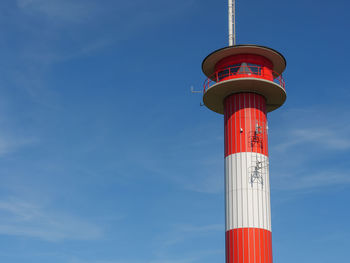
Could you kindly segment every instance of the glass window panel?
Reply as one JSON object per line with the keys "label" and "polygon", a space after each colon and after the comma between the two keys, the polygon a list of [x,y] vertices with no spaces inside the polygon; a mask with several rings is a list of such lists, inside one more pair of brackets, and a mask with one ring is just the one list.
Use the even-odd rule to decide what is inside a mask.
{"label": "glass window panel", "polygon": [[243,62],[240,67],[238,71],[238,74],[251,74],[251,71],[247,64],[248,63]]}
{"label": "glass window panel", "polygon": [[257,74],[260,75],[261,70],[261,66],[256,64],[251,63],[247,63],[247,66],[248,64],[250,70],[253,74]]}
{"label": "glass window panel", "polygon": [[229,76],[229,69],[224,69],[226,70],[223,70],[219,72],[218,73],[218,79],[221,80]]}

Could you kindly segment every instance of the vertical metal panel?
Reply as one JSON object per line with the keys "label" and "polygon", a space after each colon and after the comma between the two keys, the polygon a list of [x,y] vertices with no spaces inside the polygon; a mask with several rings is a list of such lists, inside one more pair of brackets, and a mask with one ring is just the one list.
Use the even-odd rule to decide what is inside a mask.
{"label": "vertical metal panel", "polygon": [[272,253],[271,232],[266,230],[254,228],[242,228],[238,229],[232,230],[226,232],[226,263],[239,263],[237,262],[246,263],[272,263]]}
{"label": "vertical metal panel", "polygon": [[248,226],[254,226],[254,203],[253,196],[249,194],[248,197],[248,212],[249,210],[248,217],[249,217],[248,220],[249,223]]}
{"label": "vertical metal panel", "polygon": [[248,236],[248,240],[247,241],[249,249],[249,262],[255,263],[254,242],[254,233],[252,228],[248,228],[245,232],[247,232]]}
{"label": "vertical metal panel", "polygon": [[257,190],[255,189],[254,189],[250,190],[250,191],[253,197],[253,204],[254,218],[253,225],[258,226],[259,226],[258,218],[259,214],[258,213],[259,209],[258,198]]}
{"label": "vertical metal panel", "polygon": [[238,234],[237,235],[238,239],[237,237],[238,243],[238,261],[239,263],[243,263],[244,261],[244,243],[243,230],[244,229],[241,228],[237,229]]}
{"label": "vertical metal panel", "polygon": [[[268,163],[266,120],[266,102],[264,97],[260,95],[252,93],[242,93],[229,96],[225,101],[225,122],[224,126],[225,130],[225,205],[226,209],[225,213],[226,217],[226,262],[235,263],[272,263],[271,234],[270,189]],[[256,182],[252,180],[252,169],[258,165],[258,163],[264,164],[260,169],[261,174],[260,178],[261,182]]]}
{"label": "vertical metal panel", "polygon": [[233,232],[234,244],[233,249],[234,249],[233,253],[234,257],[233,258],[235,263],[237,263],[239,260],[239,249],[238,242],[239,244],[238,235],[238,231],[230,231],[228,232]]}
{"label": "vertical metal panel", "polygon": [[[225,143],[225,156],[239,152],[256,152],[261,153],[267,156],[268,155],[267,148],[267,132],[266,127],[267,123],[266,118],[266,102],[263,96],[253,93],[237,93],[239,94],[234,94],[225,99]],[[261,134],[258,135],[259,141],[258,143],[252,144],[251,142],[255,129],[257,123],[260,127]]]}
{"label": "vertical metal panel", "polygon": [[[244,227],[243,222],[243,216],[242,209],[243,211],[242,204],[243,204],[242,199],[242,191],[237,190],[236,192],[237,194],[237,216],[238,214],[237,226],[235,227],[239,228],[240,228]],[[236,226],[234,226],[232,226],[234,227]]]}
{"label": "vertical metal panel", "polygon": [[243,253],[244,257],[243,262],[250,262],[250,256],[249,249],[250,251],[249,237],[248,232],[249,234],[249,229],[241,229],[241,230],[243,234],[243,245],[244,243],[243,247],[244,249]]}
{"label": "vertical metal panel", "polygon": [[264,185],[257,183],[251,184],[249,180],[249,169],[247,169],[247,164],[250,164],[258,155],[258,159],[264,162],[268,163],[268,157],[262,154],[245,152],[233,154],[225,158],[225,178],[226,186],[225,190],[226,214],[226,230],[242,227],[253,227],[271,230],[269,195],[270,195],[268,170],[266,170],[266,174],[263,178]]}
{"label": "vertical metal panel", "polygon": [[[269,229],[270,229],[268,225],[268,217],[269,219],[267,208],[267,200],[266,195],[270,193],[266,192],[263,192],[261,193],[262,203],[262,225],[266,226],[268,230]],[[265,180],[266,182],[266,179]]]}
{"label": "vertical metal panel", "polygon": [[254,229],[255,246],[255,253],[256,257],[255,262],[257,263],[261,263],[261,256],[262,252],[260,248],[260,232],[262,232],[257,229]]}

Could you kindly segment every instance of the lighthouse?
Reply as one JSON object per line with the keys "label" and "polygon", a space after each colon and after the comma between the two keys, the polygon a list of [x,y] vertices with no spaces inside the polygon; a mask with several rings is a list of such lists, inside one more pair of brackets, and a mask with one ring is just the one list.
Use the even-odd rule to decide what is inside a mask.
{"label": "lighthouse", "polygon": [[229,46],[215,51],[208,55],[202,63],[202,69],[207,78],[204,83],[203,100],[205,106],[216,113],[224,115],[225,165],[225,223],[226,263],[272,263],[272,242],[269,167],[268,144],[268,129],[267,114],[282,106],[286,99],[285,83],[282,74],[286,66],[286,61],[282,54],[275,50],[268,47],[256,45],[235,45],[234,1],[229,0]]}

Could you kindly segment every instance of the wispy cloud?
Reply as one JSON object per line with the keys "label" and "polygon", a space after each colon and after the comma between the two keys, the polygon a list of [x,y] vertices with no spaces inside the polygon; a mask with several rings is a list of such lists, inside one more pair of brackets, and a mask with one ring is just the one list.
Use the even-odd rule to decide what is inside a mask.
{"label": "wispy cloud", "polygon": [[42,239],[48,241],[59,241],[67,239],[80,240],[86,240],[97,239],[101,237],[103,232],[100,226],[87,222],[86,220],[62,213],[52,212],[49,208],[40,206],[26,201],[12,199],[14,200],[4,200],[0,201],[0,234],[7,235],[21,236]]}
{"label": "wispy cloud", "polygon": [[187,239],[206,236],[216,232],[222,231],[224,228],[224,226],[220,224],[212,224],[208,225],[201,226],[189,225],[178,225],[173,227],[173,231],[171,234],[163,236],[161,239],[163,239],[161,243],[162,243],[163,248],[172,246],[173,245],[178,243],[183,242]]}
{"label": "wispy cloud", "polygon": [[271,131],[278,140],[273,147],[273,149],[284,151],[302,144],[310,144],[314,147],[324,148],[336,150],[346,150],[350,149],[350,124],[347,120],[350,109],[344,108],[315,108],[311,108],[287,110],[279,115],[279,118],[273,120],[274,131]]}
{"label": "wispy cloud", "polygon": [[190,263],[199,262],[199,259],[197,258],[193,258],[189,257],[191,258],[175,259],[167,259],[155,260],[149,259],[151,260],[146,260],[141,258],[137,260],[93,260],[73,259],[68,262],[71,263]]}
{"label": "wispy cloud", "polygon": [[[224,183],[223,182],[223,177],[222,173],[218,172],[218,171],[223,170],[219,167],[223,165],[222,164],[221,165],[217,165],[215,166],[217,171],[213,171],[211,173],[207,171],[203,171],[204,169],[201,171],[198,170],[198,176],[192,176],[192,178],[183,178],[182,183],[184,188],[188,190],[200,193],[213,194],[221,193],[222,192]],[[215,169],[211,169],[209,170],[213,170]]]}
{"label": "wispy cloud", "polygon": [[195,234],[196,233],[207,234],[213,231],[220,231],[223,229],[223,225],[221,224],[210,224],[212,225],[197,226],[191,225],[187,225],[179,226],[178,230],[179,230],[186,233],[191,233]]}
{"label": "wispy cloud", "polygon": [[[223,248],[216,248],[210,247],[209,249],[205,249],[201,246],[192,245],[198,240],[202,241],[206,238],[210,239],[217,234],[222,232],[224,228],[224,224],[194,225],[189,224],[185,225],[177,224],[179,225],[170,225],[167,229],[169,230],[155,236],[149,243],[153,243],[152,248],[146,256],[133,255],[134,257],[127,259],[114,259],[104,260],[103,258],[95,260],[88,259],[74,258],[67,261],[70,263],[196,263],[203,262],[203,259],[225,253],[224,252]],[[181,250],[181,254],[177,253],[179,247],[184,247]]]}
{"label": "wispy cloud", "polygon": [[93,2],[89,1],[71,0],[17,0],[17,6],[26,13],[34,15],[41,14],[51,19],[56,19],[67,22],[82,22],[88,18],[94,7]]}
{"label": "wispy cloud", "polygon": [[20,148],[28,146],[38,142],[38,139],[34,138],[30,138],[20,137],[16,138],[12,136],[3,134],[0,133],[0,156],[3,156],[14,152],[20,149]]}
{"label": "wispy cloud", "polygon": [[[167,8],[171,2],[155,0],[145,2],[140,0],[129,2],[106,1],[102,3],[96,0],[16,0],[16,8],[17,22],[12,25],[10,33],[3,29],[4,38],[12,39],[12,35],[16,35],[19,40],[11,44],[8,51],[10,62],[1,78],[11,75],[10,85],[21,86],[38,102],[47,101],[46,105],[55,104],[50,101],[56,98],[53,94],[54,85],[46,78],[51,74],[51,67],[58,63],[66,63],[75,59],[93,55],[109,46],[116,46],[121,41],[132,38],[138,38],[148,30],[159,25],[164,21],[171,21],[171,18],[183,13],[190,9],[194,1],[180,1],[171,8]],[[23,43],[20,39],[27,39]],[[41,93],[45,97],[42,99]],[[17,47],[12,50],[13,46]]]}
{"label": "wispy cloud", "polygon": [[198,259],[196,258],[189,258],[185,259],[180,259],[172,260],[166,259],[156,260],[152,260],[148,262],[150,263],[187,263],[198,262]]}
{"label": "wispy cloud", "polygon": [[302,145],[312,144],[313,147],[327,148],[333,150],[346,150],[350,149],[350,127],[346,127],[338,128],[340,127],[326,128],[322,127],[320,123],[320,126],[315,126],[312,128],[306,128],[302,129],[298,128],[287,131],[287,135],[288,139],[284,142],[282,142],[275,146],[275,149],[279,151],[286,151],[291,148]]}
{"label": "wispy cloud", "polygon": [[162,234],[156,237],[154,241],[156,249],[154,251],[154,256],[155,260],[149,262],[155,263],[162,262],[200,262],[203,257],[210,255],[221,253],[223,251],[213,248],[203,251],[203,248],[193,248],[187,251],[185,250],[183,255],[179,258],[174,256],[170,261],[168,255],[172,254],[173,251],[177,246],[182,245],[182,246],[192,242],[197,239],[203,239],[212,237],[219,233],[224,229],[224,225],[218,224],[211,224],[207,225],[175,225],[169,228],[169,231]]}
{"label": "wispy cloud", "polygon": [[314,172],[314,173],[306,171],[303,173],[295,173],[285,174],[276,179],[276,184],[274,188],[282,190],[304,190],[317,189],[325,187],[331,187],[339,185],[345,186],[350,184],[350,174],[340,170],[338,171],[326,171],[328,172],[318,171]]}
{"label": "wispy cloud", "polygon": [[350,124],[346,122],[348,109],[301,109],[286,112],[281,119],[274,121],[279,121],[279,125],[274,129],[272,139],[274,143],[271,147],[271,173],[272,187],[276,189],[309,191],[327,187],[345,186],[350,185],[349,161],[350,141]]}

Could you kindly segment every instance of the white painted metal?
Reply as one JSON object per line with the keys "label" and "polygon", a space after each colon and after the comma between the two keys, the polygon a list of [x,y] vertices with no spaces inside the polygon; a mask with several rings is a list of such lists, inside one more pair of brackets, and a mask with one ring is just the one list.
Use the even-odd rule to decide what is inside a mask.
{"label": "white painted metal", "polygon": [[[244,152],[229,155],[225,159],[225,190],[226,212],[226,231],[229,230],[239,228],[259,228],[271,231],[270,195],[270,190],[268,164],[268,157],[262,154],[251,152]],[[251,164],[256,158],[267,164],[264,169],[263,178],[264,184],[257,183],[251,184],[250,179],[249,168]]]}
{"label": "white painted metal", "polygon": [[235,14],[235,0],[229,0],[228,3],[228,22],[229,40],[229,46],[237,45],[236,44],[236,35]]}

